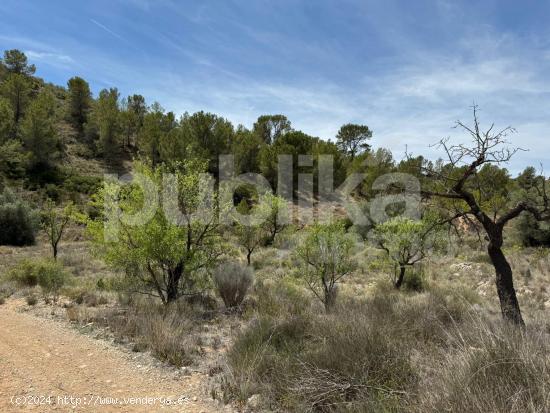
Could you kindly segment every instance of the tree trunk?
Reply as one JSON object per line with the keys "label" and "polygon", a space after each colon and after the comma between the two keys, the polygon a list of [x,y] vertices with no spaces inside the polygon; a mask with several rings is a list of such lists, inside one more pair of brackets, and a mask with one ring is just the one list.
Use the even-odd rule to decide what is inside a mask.
{"label": "tree trunk", "polygon": [[500,303],[502,315],[505,320],[510,321],[515,324],[523,326],[524,322],[522,317],[513,282],[513,277],[512,270],[503,253],[500,247],[491,241],[488,247],[488,253],[496,272],[496,285]]}
{"label": "tree trunk", "polygon": [[180,280],[183,274],[183,267],[180,263],[179,265],[169,272],[168,277],[166,296],[166,304],[170,304],[178,299],[179,285]]}
{"label": "tree trunk", "polygon": [[400,270],[398,278],[395,283],[394,286],[396,289],[400,289],[403,283],[405,275],[406,269],[406,267],[404,266],[400,266]]}
{"label": "tree trunk", "polygon": [[325,312],[330,313],[334,307],[335,303],[336,303],[337,289],[336,285],[334,285],[330,290],[325,284],[324,289],[324,300]]}
{"label": "tree trunk", "polygon": [[54,260],[57,260],[58,251],[58,247],[57,243],[56,243],[52,245],[53,249],[53,256]]}
{"label": "tree trunk", "polygon": [[248,251],[246,258],[247,258],[247,265],[250,266],[251,264],[251,257],[252,251]]}

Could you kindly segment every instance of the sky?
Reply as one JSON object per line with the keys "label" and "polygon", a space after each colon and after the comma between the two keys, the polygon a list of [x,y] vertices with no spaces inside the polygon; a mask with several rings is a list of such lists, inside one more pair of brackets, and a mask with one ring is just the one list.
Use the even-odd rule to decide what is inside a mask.
{"label": "sky", "polygon": [[550,24],[550,1],[485,0],[469,1],[431,0],[362,0],[211,0],[193,1],[157,0],[60,1],[1,0],[0,7],[0,47],[22,49],[37,67],[37,75],[62,86],[76,74],[88,80],[95,95],[103,88],[117,87],[123,96],[136,92],[178,114],[203,110],[226,117],[234,123],[251,127],[258,115],[282,113],[290,119],[294,128],[324,139],[334,139],[339,127],[348,122],[366,124],[373,130],[372,146],[389,148],[399,160],[406,151],[435,159],[441,154],[432,144],[448,136],[456,143],[467,142],[468,137],[453,126],[457,120],[471,122],[471,105],[479,105],[481,123],[487,128],[494,122],[496,128],[515,127],[518,131],[510,137],[511,144],[529,150],[518,152],[508,167],[515,174],[528,165],[550,167]]}

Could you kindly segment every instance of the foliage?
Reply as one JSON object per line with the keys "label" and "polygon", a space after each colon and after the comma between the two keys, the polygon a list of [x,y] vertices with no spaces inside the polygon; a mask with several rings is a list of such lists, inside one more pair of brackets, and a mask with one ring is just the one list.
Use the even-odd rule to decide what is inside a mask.
{"label": "foliage", "polygon": [[290,121],[283,115],[261,115],[253,125],[253,131],[255,135],[261,139],[261,141],[267,144],[273,144],[284,134],[292,130]]}
{"label": "foliage", "polygon": [[3,98],[0,98],[0,145],[5,143],[12,135],[14,124],[14,114],[9,102],[9,101]]}
{"label": "foliage", "polygon": [[248,290],[253,282],[253,270],[248,266],[244,266],[237,262],[226,262],[216,268],[213,274],[213,278],[214,284],[219,295],[227,308],[231,308],[238,307],[243,301],[246,296]]}
{"label": "foliage", "polygon": [[46,234],[52,250],[54,260],[57,260],[59,242],[60,242],[64,232],[74,215],[74,205],[71,203],[67,204],[63,209],[58,210],[55,204],[51,199],[47,199],[42,212],[42,227]]}
{"label": "foliage", "polygon": [[97,131],[98,147],[103,156],[112,161],[114,157],[118,154],[120,145],[119,102],[118,104],[119,92],[115,87],[108,90],[104,88],[100,93],[92,114],[91,121],[94,125]]}
{"label": "foliage", "polygon": [[16,179],[24,177],[28,167],[30,159],[30,154],[24,151],[22,144],[18,139],[12,139],[0,146],[0,173],[7,177]]}
{"label": "foliage", "polygon": [[330,311],[335,303],[337,291],[337,283],[344,277],[352,272],[355,267],[355,263],[351,256],[353,247],[355,243],[353,238],[346,232],[344,226],[340,223],[325,225],[316,224],[310,227],[295,252],[302,265],[299,270],[299,277],[305,281],[308,287],[324,305],[326,310]]}
{"label": "foliage", "polygon": [[422,220],[415,221],[405,217],[396,217],[374,227],[372,234],[374,242],[387,253],[389,257],[400,271],[393,276],[393,283],[396,288],[400,288],[404,280],[406,266],[412,266],[425,258],[432,252],[442,249],[445,244],[445,239],[435,219],[429,216],[425,216]]}
{"label": "foliage", "polygon": [[35,264],[35,269],[38,279],[38,284],[41,288],[47,301],[52,298],[54,302],[57,302],[61,288],[67,283],[69,276],[67,272],[63,269],[62,265],[54,261],[44,260]]}
{"label": "foliage", "polygon": [[0,85],[0,96],[4,97],[9,102],[13,115],[14,126],[18,126],[20,121],[21,120],[30,101],[31,93],[31,81],[24,75],[16,73],[10,73],[7,77]]}
{"label": "foliage", "polygon": [[2,60],[3,65],[6,67],[9,72],[28,76],[33,75],[36,69],[34,65],[29,65],[26,55],[18,49],[12,49],[4,51],[4,57]]}
{"label": "foliage", "polygon": [[336,144],[342,151],[350,156],[351,160],[362,151],[367,150],[371,147],[365,142],[372,138],[372,132],[367,125],[347,124],[341,127],[338,132],[336,138]]}
{"label": "foliage", "polygon": [[82,134],[84,130],[84,126],[88,119],[88,115],[92,105],[92,99],[90,89],[88,83],[83,79],[79,77],[72,77],[67,83],[68,92],[67,113],[70,121],[80,134]]}
{"label": "foliage", "polygon": [[289,213],[288,202],[284,199],[276,195],[269,193],[267,193],[260,196],[259,204],[256,208],[259,216],[264,220],[262,226],[267,234],[266,245],[273,245],[278,234],[279,234],[288,227],[290,218]]}
{"label": "foliage", "polygon": [[20,199],[9,189],[6,187],[0,195],[0,245],[8,245],[21,246],[34,244],[35,240],[35,236],[38,228],[38,214],[30,208],[29,205]]}
{"label": "foliage", "polygon": [[[167,304],[184,295],[196,294],[207,285],[206,271],[212,268],[225,251],[219,230],[218,211],[225,207],[217,205],[216,191],[210,192],[211,187],[201,179],[200,171],[205,167],[204,163],[188,162],[176,166],[174,171],[170,171],[163,167],[153,168],[141,163],[134,164],[135,171],[150,180],[153,184],[152,192],[159,194],[163,184],[163,177],[167,172],[174,172],[173,182],[165,182],[164,189],[170,191],[163,194],[162,210],[153,205],[146,218],[134,225],[116,211],[116,200],[121,212],[131,215],[141,210],[144,200],[144,191],[137,185],[127,185],[123,187],[117,182],[106,182],[104,187],[94,198],[94,205],[101,213],[97,219],[89,219],[88,228],[98,252],[111,266],[122,271],[134,281],[135,290],[160,297],[163,303]],[[118,228],[118,233],[113,236],[103,220],[111,220],[110,224]],[[210,195],[213,202],[209,207],[206,203]]]}
{"label": "foliage", "polygon": [[21,125],[21,134],[25,149],[31,153],[31,163],[33,167],[50,166],[55,158],[59,156],[60,150],[60,142],[56,131],[55,114],[55,104],[53,95],[48,92],[42,92],[29,106]]}

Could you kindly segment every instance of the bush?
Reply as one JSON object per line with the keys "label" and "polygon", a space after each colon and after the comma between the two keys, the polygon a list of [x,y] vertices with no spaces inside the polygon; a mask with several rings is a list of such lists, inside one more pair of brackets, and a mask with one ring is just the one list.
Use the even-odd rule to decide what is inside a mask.
{"label": "bush", "polygon": [[403,282],[403,288],[409,291],[422,292],[425,288],[425,282],[424,275],[421,269],[417,268],[410,268],[408,273]]}
{"label": "bush", "polygon": [[251,268],[236,262],[229,262],[219,266],[214,272],[213,279],[215,285],[218,293],[222,299],[227,309],[239,306],[243,301],[249,288],[252,284],[253,280],[253,272]]}
{"label": "bush", "polygon": [[474,317],[468,322],[449,331],[450,344],[453,351],[445,351],[442,356],[443,361],[434,372],[428,391],[421,398],[421,410],[427,412],[438,412],[442,411],[463,412],[481,411],[486,412],[550,412],[550,399],[547,394],[550,384],[550,349],[547,338],[534,328],[530,331],[523,331],[502,323],[491,323],[478,317]]}
{"label": "bush", "polygon": [[[101,325],[106,325],[115,335],[117,341],[122,342],[131,341],[134,351],[148,350],[157,358],[177,367],[192,365],[195,356],[201,352],[198,336],[198,327],[190,316],[191,310],[189,306],[183,302],[175,303],[166,307],[153,300],[141,299],[135,299],[124,312],[114,308],[109,308],[99,313],[96,319],[92,320]],[[72,317],[78,319],[77,315]]]}
{"label": "bush", "polygon": [[56,303],[60,289],[64,286],[67,281],[68,275],[61,265],[54,261],[45,260],[38,265],[38,283],[47,299],[50,295]]}
{"label": "bush", "polygon": [[0,195],[0,245],[8,245],[19,246],[32,245],[35,241],[35,237],[39,224],[38,214],[34,211],[24,202],[16,197],[12,191],[6,188]]}
{"label": "bush", "polygon": [[26,296],[26,301],[27,305],[32,306],[36,305],[38,301],[37,300],[36,296],[33,294]]}
{"label": "bush", "polygon": [[30,260],[22,260],[8,272],[8,278],[17,283],[21,287],[33,287],[38,285],[38,277],[37,264]]}
{"label": "bush", "polygon": [[65,284],[68,278],[68,275],[61,265],[54,261],[45,259],[37,261],[23,260],[10,270],[8,277],[19,285],[26,287],[40,286],[46,297],[50,295],[56,302],[59,291]]}

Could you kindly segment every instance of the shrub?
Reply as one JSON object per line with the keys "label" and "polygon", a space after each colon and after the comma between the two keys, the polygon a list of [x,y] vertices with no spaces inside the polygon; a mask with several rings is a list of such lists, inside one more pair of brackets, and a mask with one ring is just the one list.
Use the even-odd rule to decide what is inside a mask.
{"label": "shrub", "polygon": [[37,261],[23,260],[10,270],[7,276],[21,286],[32,287],[39,284],[47,299],[50,294],[56,302],[59,291],[66,283],[68,276],[66,272],[60,264],[51,260],[43,260]]}
{"label": "shrub", "polygon": [[37,300],[36,296],[33,294],[26,296],[26,301],[27,305],[32,306],[36,305],[38,301]]}
{"label": "shrub", "polygon": [[[196,325],[190,315],[189,306],[183,302],[174,303],[169,306],[164,306],[150,299],[135,299],[124,312],[114,308],[107,308],[91,321],[108,326],[119,342],[130,341],[133,345],[134,351],[150,350],[155,357],[177,367],[187,366],[192,364],[195,356],[199,354],[200,350]],[[79,319],[78,315],[72,318]]]}
{"label": "shrub", "polygon": [[8,278],[16,282],[19,286],[24,287],[35,287],[38,283],[38,276],[37,265],[33,261],[29,260],[21,260],[16,266],[12,267],[8,273]]}
{"label": "shrub", "polygon": [[403,284],[404,289],[410,291],[420,292],[424,290],[425,286],[425,282],[424,275],[421,269],[415,268],[414,267],[410,269],[408,276],[404,279]]}
{"label": "shrub", "polygon": [[5,298],[2,296],[0,296],[0,305],[3,305],[5,302]]}
{"label": "shrub", "polygon": [[227,309],[239,306],[243,301],[249,288],[252,284],[253,280],[253,272],[251,268],[236,262],[230,262],[221,265],[214,271],[213,280],[218,293],[222,299]]}
{"label": "shrub", "polygon": [[61,265],[53,261],[45,260],[38,264],[38,283],[47,299],[50,295],[56,303],[60,289],[64,286],[67,281],[68,275]]}
{"label": "shrub", "polygon": [[38,229],[39,221],[37,213],[30,208],[26,203],[16,197],[12,191],[6,188],[0,195],[0,245],[7,245],[22,246],[35,244],[35,236]]}
{"label": "shrub", "polygon": [[422,397],[420,410],[428,412],[438,412],[442,411],[465,412],[481,411],[488,412],[550,412],[550,399],[547,394],[550,384],[550,360],[548,356],[550,349],[547,339],[535,329],[531,331],[520,331],[512,326],[501,323],[495,324],[474,316],[469,322],[448,331],[453,351],[444,351],[443,361],[435,371],[428,390]]}

